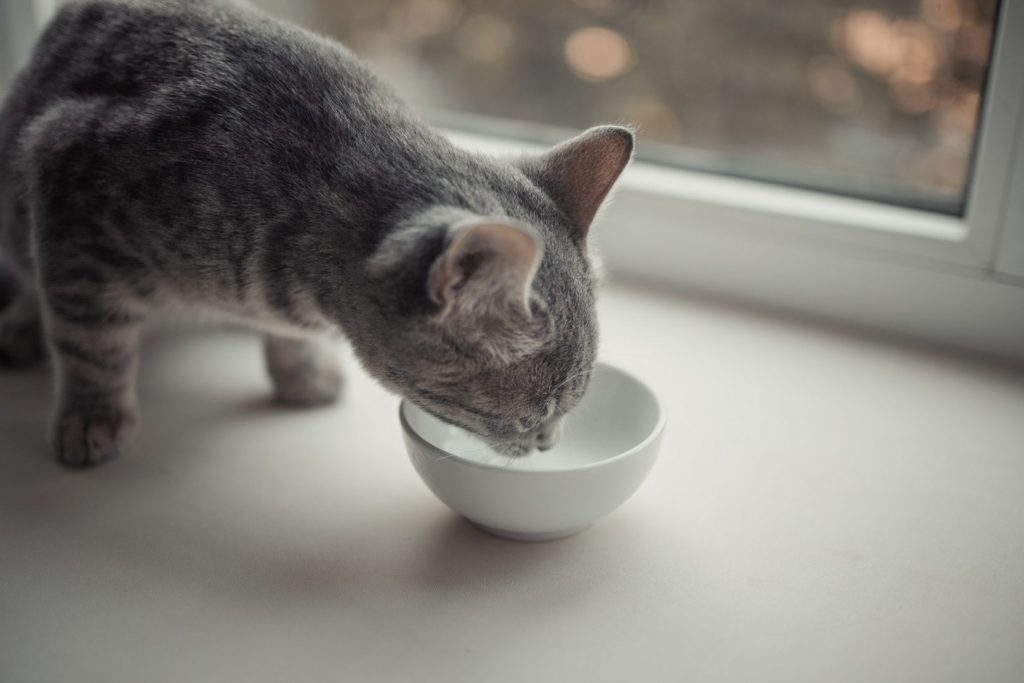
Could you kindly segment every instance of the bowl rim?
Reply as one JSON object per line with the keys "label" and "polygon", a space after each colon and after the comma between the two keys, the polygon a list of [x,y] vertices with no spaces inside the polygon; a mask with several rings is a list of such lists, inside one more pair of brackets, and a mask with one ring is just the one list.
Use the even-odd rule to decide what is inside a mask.
{"label": "bowl rim", "polygon": [[443,450],[426,439],[413,428],[406,418],[405,411],[407,405],[412,405],[421,410],[425,410],[403,397],[399,405],[399,417],[403,432],[419,444],[427,447],[430,451],[443,455],[443,461],[454,461],[463,465],[510,475],[535,476],[549,476],[601,468],[626,459],[645,449],[661,436],[666,424],[666,418],[662,404],[656,392],[645,381],[615,365],[600,360],[595,365],[618,373],[628,378],[647,391],[653,400],[657,414],[657,420],[651,432],[638,443],[625,451],[604,459],[585,464],[552,469],[509,469],[505,466],[500,466],[469,459],[457,454]]}

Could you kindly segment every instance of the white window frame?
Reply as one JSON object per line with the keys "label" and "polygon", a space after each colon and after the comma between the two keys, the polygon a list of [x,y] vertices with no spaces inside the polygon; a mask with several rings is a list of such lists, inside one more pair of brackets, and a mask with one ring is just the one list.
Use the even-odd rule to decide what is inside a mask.
{"label": "white window frame", "polygon": [[[1024,8],[1023,0],[1002,0],[965,213],[960,217],[779,185],[636,162],[625,172],[613,201],[596,230],[604,259],[612,270],[631,279],[674,286],[901,335],[1024,360],[1024,40]],[[457,142],[492,153],[541,149],[508,140],[451,130]]]}
{"label": "white window frame", "polygon": [[[604,212],[595,233],[612,274],[713,294],[909,336],[1024,359],[1024,41],[1014,38],[1024,35],[1024,0],[1002,0],[965,215],[959,217],[772,184],[636,162],[625,172],[611,206]],[[53,0],[0,3],[0,37],[23,60],[32,37],[57,2]],[[512,140],[451,130],[455,142],[488,152],[522,151],[541,148]]]}

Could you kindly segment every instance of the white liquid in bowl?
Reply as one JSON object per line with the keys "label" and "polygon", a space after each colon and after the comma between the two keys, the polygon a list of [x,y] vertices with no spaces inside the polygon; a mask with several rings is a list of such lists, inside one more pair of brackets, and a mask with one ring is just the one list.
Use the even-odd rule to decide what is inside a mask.
{"label": "white liquid in bowl", "polygon": [[459,428],[441,421],[413,406],[409,406],[406,414],[414,430],[429,442],[444,451],[460,458],[492,467],[524,471],[553,471],[579,468],[617,456],[638,445],[651,434],[658,417],[656,401],[649,391],[636,385],[635,380],[599,367],[586,396],[564,420],[561,439],[555,447],[546,451],[535,450],[524,456],[510,456],[496,452],[480,439]]}
{"label": "white liquid in bowl", "polygon": [[574,468],[587,465],[602,459],[601,450],[596,443],[588,443],[580,434],[564,433],[558,445],[550,450],[544,451],[535,450],[523,456],[509,456],[497,452],[476,437],[457,427],[446,425],[446,433],[438,445],[445,451],[474,462],[516,470],[545,471]]}

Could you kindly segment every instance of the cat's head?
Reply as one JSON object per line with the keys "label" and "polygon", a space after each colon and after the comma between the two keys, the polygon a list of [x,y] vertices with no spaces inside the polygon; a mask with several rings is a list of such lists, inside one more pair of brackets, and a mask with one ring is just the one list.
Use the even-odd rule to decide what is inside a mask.
{"label": "cat's head", "polygon": [[557,442],[561,418],[577,404],[588,385],[596,355],[597,335],[594,290],[597,278],[588,251],[588,230],[601,204],[631,158],[634,135],[623,127],[603,126],[588,131],[540,156],[490,164],[495,173],[484,175],[474,192],[488,212],[473,207],[437,205],[418,212],[388,237],[371,260],[371,269],[394,298],[381,306],[388,319],[379,321],[387,340],[361,353],[367,366],[402,395],[437,416],[483,437],[499,451],[516,455]]}

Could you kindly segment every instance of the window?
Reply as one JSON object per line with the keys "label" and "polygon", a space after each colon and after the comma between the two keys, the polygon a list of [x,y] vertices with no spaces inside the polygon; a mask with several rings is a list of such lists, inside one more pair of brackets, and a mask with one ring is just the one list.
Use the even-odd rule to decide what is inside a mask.
{"label": "window", "polygon": [[[596,233],[612,272],[720,293],[748,301],[1024,358],[1024,40],[1024,4],[1015,0],[700,0],[564,0],[553,2],[498,0],[253,0],[268,11],[340,39],[365,58],[404,96],[462,143],[487,151],[539,148],[592,123],[618,121],[640,125],[639,160],[628,169]],[[0,85],[27,51],[31,36],[59,0],[35,0],[31,3],[0,3]]]}
{"label": "window", "polygon": [[261,5],[344,41],[368,60],[404,96],[466,143],[495,152],[525,141],[547,144],[591,123],[621,121],[640,125],[639,160],[623,178],[614,203],[598,232],[607,263],[621,273],[731,295],[748,301],[1019,357],[1024,356],[1024,203],[1023,145],[1024,41],[1024,6],[1012,0],[698,0],[567,0],[549,3],[508,0],[261,0]]}
{"label": "window", "polygon": [[[672,165],[773,180],[958,214],[963,211],[996,11],[996,0],[790,0],[766,3],[755,0],[680,2],[673,0],[576,0],[548,3],[494,0],[485,3],[456,0],[315,0],[302,4],[299,19],[337,37],[370,60],[401,93],[447,124],[549,139],[559,134],[523,123],[580,128],[596,122],[625,121],[640,126],[640,158]],[[465,112],[492,118],[491,122],[467,119]],[[492,119],[517,121],[514,128]]]}

